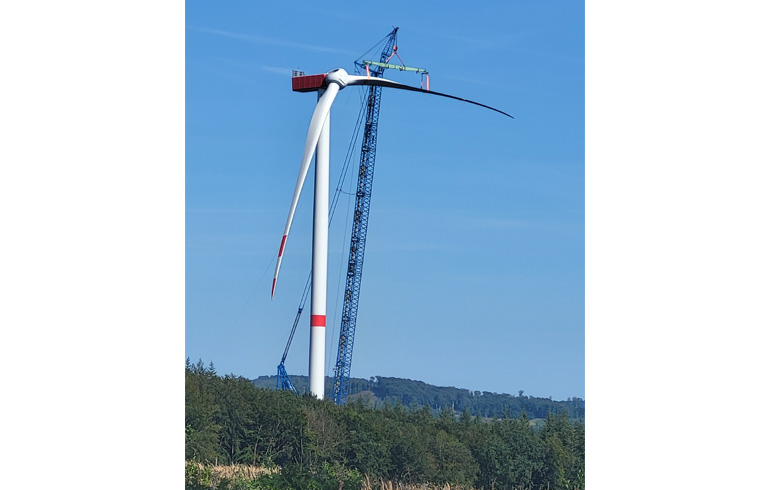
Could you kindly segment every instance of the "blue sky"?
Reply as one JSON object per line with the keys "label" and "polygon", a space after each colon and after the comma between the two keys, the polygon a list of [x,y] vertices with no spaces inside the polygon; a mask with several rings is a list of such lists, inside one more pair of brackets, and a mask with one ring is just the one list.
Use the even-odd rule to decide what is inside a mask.
{"label": "blue sky", "polygon": [[[340,66],[353,73],[355,61],[398,25],[398,53],[407,65],[428,68],[432,89],[491,105],[514,115],[515,121],[469,104],[411,93],[383,91],[375,177],[351,377],[394,376],[483,391],[561,398],[584,395],[584,22],[582,2],[488,2],[481,4],[392,2],[375,15],[370,4],[343,3],[330,10],[317,3],[286,3],[265,9],[252,2],[188,2],[186,13],[186,305],[185,356],[214,363],[219,372],[253,377],[274,373],[291,327],[310,266],[312,186],[304,187],[273,302],[269,294],[275,258],[292,193],[315,96],[290,91],[291,69],[319,74]],[[347,258],[352,200],[342,195],[330,232],[327,375],[333,375],[341,302],[340,262]],[[342,91],[332,109],[331,182],[336,187],[364,92],[352,87]],[[303,317],[285,366],[290,374],[307,374],[308,316]],[[387,78],[417,86],[421,80],[416,74],[386,72]],[[348,192],[355,176],[348,176],[342,189]],[[357,139],[353,167],[361,147]]]}

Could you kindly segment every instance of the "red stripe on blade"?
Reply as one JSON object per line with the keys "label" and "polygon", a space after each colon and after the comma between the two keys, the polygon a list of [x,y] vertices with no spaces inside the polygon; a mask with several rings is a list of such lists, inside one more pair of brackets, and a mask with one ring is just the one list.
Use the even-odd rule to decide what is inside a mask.
{"label": "red stripe on blade", "polygon": [[287,235],[284,235],[282,238],[281,244],[279,250],[278,256],[281,257],[283,253],[287,237]]}
{"label": "red stripe on blade", "polygon": [[311,327],[325,327],[326,325],[326,315],[311,315]]}

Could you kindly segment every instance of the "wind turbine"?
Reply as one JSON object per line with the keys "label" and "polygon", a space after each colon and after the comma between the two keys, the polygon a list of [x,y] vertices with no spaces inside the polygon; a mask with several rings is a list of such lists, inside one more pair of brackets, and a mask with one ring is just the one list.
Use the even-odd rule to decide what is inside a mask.
{"label": "wind turbine", "polygon": [[324,395],[324,378],[328,234],[329,172],[329,123],[331,106],[339,91],[349,85],[379,86],[431,94],[471,103],[500,113],[511,118],[511,115],[487,105],[450,95],[421,89],[385,79],[374,77],[349,75],[344,69],[338,68],[321,75],[300,76],[292,78],[294,90],[301,91],[318,91],[318,101],[310,122],[298,177],[280,246],[271,291],[271,300],[274,295],[278,276],[286,243],[303,185],[314,153],[316,157],[313,223],[311,289],[309,376],[310,392],[321,400]]}

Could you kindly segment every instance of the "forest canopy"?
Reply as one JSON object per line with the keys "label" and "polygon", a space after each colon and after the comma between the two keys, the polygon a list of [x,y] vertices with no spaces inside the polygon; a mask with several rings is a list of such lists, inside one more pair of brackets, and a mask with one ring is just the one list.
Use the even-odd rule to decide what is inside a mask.
{"label": "forest canopy", "polygon": [[[571,419],[567,409],[547,413],[540,424],[535,424],[525,408],[517,413],[507,409],[494,418],[472,414],[468,405],[459,413],[439,400],[437,406],[419,405],[416,398],[410,407],[397,400],[392,404],[387,397],[378,408],[359,397],[342,406],[310,396],[257,387],[250,379],[232,375],[219,376],[212,365],[192,364],[187,360],[185,372],[185,456],[189,463],[248,464],[280,469],[279,474],[268,477],[284,482],[286,486],[275,485],[269,488],[292,488],[292,479],[317,479],[332,474],[347,488],[355,488],[364,476],[408,483],[450,484],[476,488],[544,488],[559,489],[584,488],[584,423],[582,419]],[[398,378],[379,378],[375,384],[392,382]],[[318,481],[311,486],[322,487]]]}

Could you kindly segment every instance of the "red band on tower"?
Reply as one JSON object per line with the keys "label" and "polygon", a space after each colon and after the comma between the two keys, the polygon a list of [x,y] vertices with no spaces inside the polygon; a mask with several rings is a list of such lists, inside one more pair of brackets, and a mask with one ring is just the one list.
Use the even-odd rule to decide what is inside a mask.
{"label": "red band on tower", "polygon": [[326,315],[311,315],[311,327],[325,327],[326,325]]}

